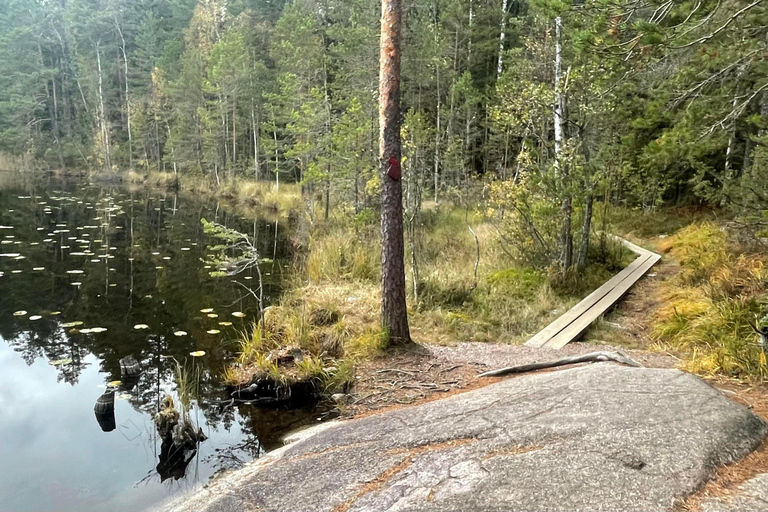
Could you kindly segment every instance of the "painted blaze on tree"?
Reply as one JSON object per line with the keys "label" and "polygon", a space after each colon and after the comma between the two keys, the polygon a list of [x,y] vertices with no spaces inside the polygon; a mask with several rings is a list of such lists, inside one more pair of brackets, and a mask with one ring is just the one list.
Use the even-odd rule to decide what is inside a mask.
{"label": "painted blaze on tree", "polygon": [[382,201],[381,224],[382,248],[382,324],[388,331],[390,343],[408,343],[410,338],[407,316],[404,259],[402,192],[400,177],[401,149],[400,92],[400,56],[401,0],[382,0],[379,91],[380,141],[380,170]]}

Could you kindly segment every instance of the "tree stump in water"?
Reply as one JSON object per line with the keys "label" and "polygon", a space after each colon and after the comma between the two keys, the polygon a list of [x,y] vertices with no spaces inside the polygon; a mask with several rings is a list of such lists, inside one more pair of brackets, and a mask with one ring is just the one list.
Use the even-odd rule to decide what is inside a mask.
{"label": "tree stump in water", "polygon": [[107,391],[98,398],[94,407],[94,411],[98,424],[104,432],[110,432],[116,430],[116,422],[114,412],[114,397],[116,391],[112,390]]}

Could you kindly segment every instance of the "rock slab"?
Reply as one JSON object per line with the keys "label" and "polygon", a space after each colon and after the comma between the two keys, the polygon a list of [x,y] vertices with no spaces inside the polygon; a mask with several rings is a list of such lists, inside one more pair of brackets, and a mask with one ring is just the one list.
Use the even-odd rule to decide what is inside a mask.
{"label": "rock slab", "polygon": [[731,496],[718,498],[712,498],[706,501],[702,505],[702,512],[764,512],[768,511],[768,473],[762,473],[748,480],[737,489]]}
{"label": "rock slab", "polygon": [[699,379],[678,370],[622,367],[607,362],[567,370],[516,377],[470,392],[423,404],[350,421],[327,424],[310,435],[219,479],[194,496],[165,507],[166,511],[242,512],[251,510],[280,512],[427,511],[453,512],[496,511],[667,511],[711,477],[715,466],[736,461],[754,449],[768,433],[768,426],[754,414]]}

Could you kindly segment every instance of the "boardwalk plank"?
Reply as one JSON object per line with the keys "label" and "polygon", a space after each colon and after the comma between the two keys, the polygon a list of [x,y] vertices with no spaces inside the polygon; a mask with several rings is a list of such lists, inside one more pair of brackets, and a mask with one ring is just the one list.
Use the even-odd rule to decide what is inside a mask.
{"label": "boardwalk plank", "polygon": [[660,258],[657,254],[648,257],[641,266],[637,269],[628,277],[616,286],[606,295],[591,308],[555,336],[554,336],[543,345],[544,348],[560,349],[569,343],[579,338],[590,325],[608,310],[651,268],[657,263]]}
{"label": "boardwalk plank", "polygon": [[611,307],[651,268],[660,260],[661,256],[617,237],[627,248],[639,255],[631,264],[613,277],[571,309],[526,342],[526,346],[553,348],[561,348],[577,338],[586,330],[588,326],[603,314]]}
{"label": "boardwalk plank", "polygon": [[614,287],[642,265],[644,261],[641,256],[635,260],[627,267],[613,277],[603,285],[597,289],[571,309],[559,317],[532,338],[526,342],[526,346],[540,347],[544,345],[547,341],[564,329],[571,323],[579,318],[584,312],[588,310],[597,302],[610,292]]}

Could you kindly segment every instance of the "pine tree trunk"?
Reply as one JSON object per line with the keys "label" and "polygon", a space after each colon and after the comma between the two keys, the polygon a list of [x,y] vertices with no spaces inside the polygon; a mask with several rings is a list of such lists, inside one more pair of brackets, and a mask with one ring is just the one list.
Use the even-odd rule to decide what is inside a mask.
{"label": "pine tree trunk", "polygon": [[390,344],[398,344],[410,342],[410,336],[407,317],[405,276],[402,198],[402,184],[400,178],[394,179],[388,174],[393,166],[399,166],[401,161],[400,70],[401,0],[382,0],[379,91],[380,139],[380,168],[382,199],[381,228],[382,244],[382,326],[387,330]]}

